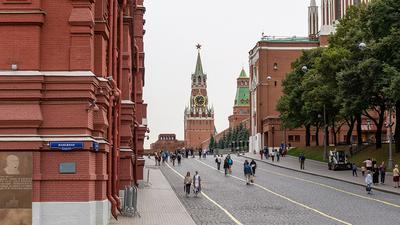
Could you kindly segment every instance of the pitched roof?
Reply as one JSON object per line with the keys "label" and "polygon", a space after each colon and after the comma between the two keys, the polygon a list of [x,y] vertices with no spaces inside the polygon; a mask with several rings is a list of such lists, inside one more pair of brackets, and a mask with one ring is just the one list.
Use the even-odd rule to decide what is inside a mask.
{"label": "pitched roof", "polygon": [[235,106],[248,106],[250,105],[249,98],[249,93],[250,95],[249,88],[247,87],[238,87],[237,90],[235,100]]}
{"label": "pitched roof", "polygon": [[197,60],[196,64],[195,73],[193,74],[198,75],[204,75],[203,70],[201,59],[200,54],[200,52],[198,52]]}
{"label": "pitched roof", "polygon": [[239,76],[239,78],[247,78],[248,77],[243,67],[242,70]]}

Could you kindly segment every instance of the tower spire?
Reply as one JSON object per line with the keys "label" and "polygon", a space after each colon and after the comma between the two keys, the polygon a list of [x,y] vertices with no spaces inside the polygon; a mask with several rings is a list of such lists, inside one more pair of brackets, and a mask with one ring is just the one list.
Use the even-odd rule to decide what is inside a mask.
{"label": "tower spire", "polygon": [[312,39],[316,39],[319,27],[318,8],[318,7],[315,0],[311,0],[310,2],[310,6],[308,8],[308,16],[309,34],[309,38]]}
{"label": "tower spire", "polygon": [[198,51],[198,53],[196,65],[195,72],[194,74],[197,75],[201,75],[205,74],[203,72],[202,62],[201,60],[200,51],[202,46],[199,44],[197,44],[196,47]]}

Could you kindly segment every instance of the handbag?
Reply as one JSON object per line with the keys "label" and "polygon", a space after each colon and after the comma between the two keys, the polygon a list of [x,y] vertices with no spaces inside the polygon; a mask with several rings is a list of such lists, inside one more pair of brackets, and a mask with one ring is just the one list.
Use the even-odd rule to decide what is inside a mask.
{"label": "handbag", "polygon": [[253,183],[254,183],[254,176],[252,174],[250,177],[250,182]]}

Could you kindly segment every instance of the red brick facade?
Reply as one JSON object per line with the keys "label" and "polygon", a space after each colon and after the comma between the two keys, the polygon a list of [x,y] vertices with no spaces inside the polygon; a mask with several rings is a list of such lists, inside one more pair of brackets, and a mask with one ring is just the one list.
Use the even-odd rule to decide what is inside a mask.
{"label": "red brick facade", "polygon": [[[201,148],[202,142],[210,138],[210,136],[214,134],[215,130],[214,121],[214,110],[208,106],[209,100],[207,94],[207,75],[203,71],[200,54],[200,51],[198,54],[195,72],[191,76],[192,83],[191,87],[190,104],[185,110],[184,121],[184,135],[185,147],[194,149]],[[198,48],[200,50],[200,44]]]}
{"label": "red brick facade", "polygon": [[184,148],[185,144],[184,141],[177,140],[175,134],[160,134],[157,141],[156,142],[151,144],[150,149],[151,147],[150,152],[152,153],[156,152],[160,152],[162,150],[166,150],[172,152],[178,149],[180,149]]}
{"label": "red brick facade", "polygon": [[[143,39],[144,11],[143,0],[60,0],[56,1],[44,0],[24,0],[14,1],[2,0],[0,6],[0,149],[8,151],[26,151],[33,152],[33,202],[87,202],[108,199],[112,206],[112,214],[116,217],[120,203],[118,197],[118,191],[126,185],[132,185],[143,178],[143,141],[147,131],[146,106],[142,98],[144,82],[144,52]],[[51,148],[50,142],[83,142],[83,148],[67,151]],[[76,174],[61,174],[59,170],[60,163],[76,162]],[[100,148],[94,147],[98,143]]]}

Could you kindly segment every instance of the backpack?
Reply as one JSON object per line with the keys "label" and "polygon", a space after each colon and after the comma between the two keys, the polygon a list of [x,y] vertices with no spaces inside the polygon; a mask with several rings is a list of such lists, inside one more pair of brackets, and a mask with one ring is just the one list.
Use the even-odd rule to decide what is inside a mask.
{"label": "backpack", "polygon": [[232,165],[233,163],[232,159],[229,159],[228,162],[229,165]]}
{"label": "backpack", "polygon": [[215,162],[218,163],[218,158],[217,159],[216,157]]}

